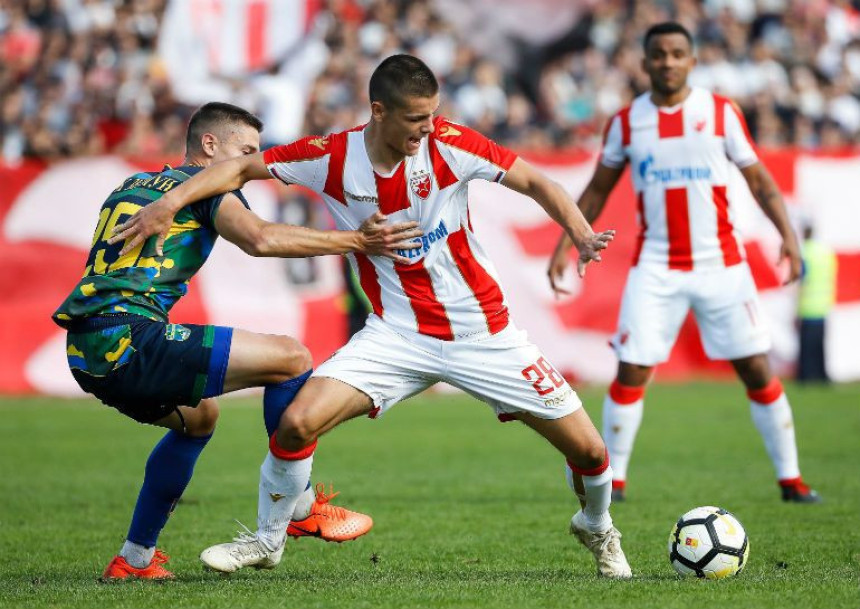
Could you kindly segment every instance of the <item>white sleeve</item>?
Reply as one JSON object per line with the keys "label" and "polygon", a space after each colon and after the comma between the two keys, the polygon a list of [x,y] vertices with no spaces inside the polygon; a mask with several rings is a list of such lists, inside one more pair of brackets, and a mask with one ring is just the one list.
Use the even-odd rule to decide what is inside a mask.
{"label": "white sleeve", "polygon": [[627,161],[627,155],[623,145],[622,126],[622,120],[620,114],[616,114],[611,120],[605,135],[602,151],[600,157],[601,164],[613,168],[620,168],[624,166]]}
{"label": "white sleeve", "polygon": [[270,174],[277,179],[288,185],[301,185],[319,193],[323,191],[326,180],[329,156],[325,156],[317,159],[291,162],[276,162],[268,165]]}
{"label": "white sleeve", "polygon": [[727,157],[739,168],[745,168],[758,162],[757,154],[745,121],[737,106],[730,102],[723,105],[725,125],[725,144]]}

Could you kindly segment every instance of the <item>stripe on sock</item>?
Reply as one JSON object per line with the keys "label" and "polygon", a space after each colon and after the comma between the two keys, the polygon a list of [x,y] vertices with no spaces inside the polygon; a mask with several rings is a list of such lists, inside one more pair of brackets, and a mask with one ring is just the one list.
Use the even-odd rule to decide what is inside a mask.
{"label": "stripe on sock", "polygon": [[645,386],[636,387],[623,385],[616,378],[609,387],[609,396],[616,404],[623,405],[627,405],[635,403],[643,398],[645,390]]}
{"label": "stripe on sock", "polygon": [[293,461],[303,460],[313,455],[318,441],[316,440],[309,445],[297,451],[290,451],[283,448],[276,441],[277,434],[273,433],[270,438],[269,447],[271,453],[277,458],[282,460]]}
{"label": "stripe on sock", "polygon": [[747,392],[749,399],[760,404],[768,405],[776,401],[783,393],[783,387],[779,378],[774,376],[768,384],[764,388],[754,390],[748,389]]}
{"label": "stripe on sock", "polygon": [[605,457],[603,462],[597,467],[589,469],[582,468],[575,465],[568,458],[567,464],[574,473],[583,476],[596,476],[602,474],[609,466],[610,462],[608,450],[605,448]]}

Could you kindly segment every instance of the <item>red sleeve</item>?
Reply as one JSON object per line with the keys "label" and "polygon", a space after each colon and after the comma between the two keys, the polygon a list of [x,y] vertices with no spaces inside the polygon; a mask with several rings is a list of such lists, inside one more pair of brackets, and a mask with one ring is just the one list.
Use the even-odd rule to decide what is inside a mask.
{"label": "red sleeve", "polygon": [[330,136],[309,136],[285,145],[275,146],[264,151],[263,156],[266,165],[271,165],[274,163],[285,163],[316,159],[329,153],[330,143]]}
{"label": "red sleeve", "polygon": [[501,168],[505,171],[510,169],[517,157],[514,152],[498,144],[477,131],[470,128],[450,121],[443,117],[437,117],[434,121],[434,132],[432,137],[447,145],[473,154]]}

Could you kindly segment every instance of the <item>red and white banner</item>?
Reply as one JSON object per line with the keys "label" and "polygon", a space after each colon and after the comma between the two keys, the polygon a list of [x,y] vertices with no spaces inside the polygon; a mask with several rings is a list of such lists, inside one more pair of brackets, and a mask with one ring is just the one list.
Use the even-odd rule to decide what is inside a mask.
{"label": "red and white banner", "polygon": [[[65,364],[65,333],[49,317],[81,275],[102,200],[124,177],[140,169],[158,169],[158,164],[132,162],[111,156],[76,160],[48,167],[36,163],[0,169],[0,394],[31,393],[70,395],[80,394]],[[591,267],[584,282],[571,277],[572,298],[555,300],[546,281],[546,262],[560,231],[536,204],[498,185],[475,181],[470,187],[473,226],[500,273],[509,298],[514,321],[528,332],[557,368],[580,380],[607,382],[615,372],[616,360],[607,343],[615,328],[620,297],[637,235],[631,183],[624,177],[597,226],[616,228],[619,234],[601,264]],[[318,363],[346,341],[346,323],[341,310],[342,277],[339,257],[318,258],[314,282],[300,287],[291,282],[285,260],[251,258],[229,243],[220,243],[170,317],[176,322],[222,324],[258,331],[293,335],[310,347]],[[814,218],[818,237],[833,246],[839,254],[838,303],[828,324],[828,368],[834,380],[860,379],[860,228],[860,200],[852,196],[860,169],[860,157],[804,156],[788,151],[764,155],[793,212]],[[774,336],[773,360],[783,372],[790,372],[797,350],[794,322],[796,286],[780,286],[780,269],[775,267],[779,237],[752,201],[739,176],[729,193],[739,198],[739,228],[745,237],[748,256]],[[699,375],[726,375],[727,364],[707,362],[693,324],[687,321],[670,361],[659,368],[659,378],[680,380]],[[593,169],[594,157],[582,154],[529,159],[575,194],[582,191]],[[243,189],[255,212],[272,220],[277,215],[277,194],[272,183],[254,182]]]}
{"label": "red and white banner", "polygon": [[[159,35],[158,54],[170,78],[171,90],[177,99],[191,105],[202,104],[212,100],[229,101],[241,96],[233,79],[267,71],[274,66],[282,69],[284,63],[295,58],[302,46],[308,44],[308,37],[320,7],[318,0],[169,0]],[[316,65],[311,58],[303,57],[301,61]]]}

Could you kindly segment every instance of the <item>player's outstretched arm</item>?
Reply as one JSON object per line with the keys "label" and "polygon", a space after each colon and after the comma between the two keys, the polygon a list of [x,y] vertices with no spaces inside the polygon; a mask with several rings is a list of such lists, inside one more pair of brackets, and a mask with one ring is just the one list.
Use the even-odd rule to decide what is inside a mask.
{"label": "player's outstretched arm", "polygon": [[802,259],[798,240],[789,220],[783,197],[771,175],[760,161],[749,166],[740,169],[756,201],[781,235],[783,241],[780,251],[780,257],[778,263],[788,259],[789,267],[789,273],[784,283],[788,284],[800,278],[802,267]]}
{"label": "player's outstretched arm", "polygon": [[[594,223],[602,211],[611,192],[623,173],[623,166],[619,168],[609,167],[599,163],[591,180],[577,202],[577,206],[589,224]],[[569,262],[569,253],[574,244],[567,233],[563,233],[550,259],[548,270],[548,277],[552,288],[557,295],[570,293],[560,283]]]}
{"label": "player's outstretched arm", "polygon": [[215,227],[219,234],[250,255],[257,257],[306,257],[353,252],[361,252],[368,255],[381,256],[408,263],[408,259],[398,254],[396,250],[409,250],[418,248],[422,244],[410,241],[422,235],[417,222],[407,222],[388,225],[383,213],[377,212],[362,223],[358,231],[322,231],[299,226],[268,222],[262,219],[244,206],[234,194],[227,194],[219,207],[215,220]]}
{"label": "player's outstretched arm", "polygon": [[[594,234],[589,223],[598,216],[610,191],[615,184],[623,169],[616,170],[604,168],[607,172],[613,172],[611,181],[605,177],[598,184],[603,187],[599,190],[595,189],[596,174],[577,206],[567,192],[558,184],[551,180],[522,160],[518,158],[504,179],[503,184],[534,199],[546,210],[549,215],[565,229],[551,262],[549,275],[551,286],[556,293],[567,293],[558,283],[567,265],[569,249],[575,245],[579,251],[578,270],[579,276],[584,276],[587,264],[593,261],[601,261],[600,251],[606,248],[615,235],[615,230],[609,230]],[[602,190],[606,190],[602,197],[596,195]],[[563,249],[563,256],[556,255]]]}
{"label": "player's outstretched arm", "polygon": [[268,179],[272,178],[263,159],[263,152],[239,157],[211,165],[164,195],[157,201],[143,208],[125,222],[116,226],[108,242],[112,244],[125,240],[125,244],[119,255],[129,252],[152,236],[157,234],[156,251],[161,256],[163,246],[174,217],[179,210],[196,201],[241,188],[249,180]]}

